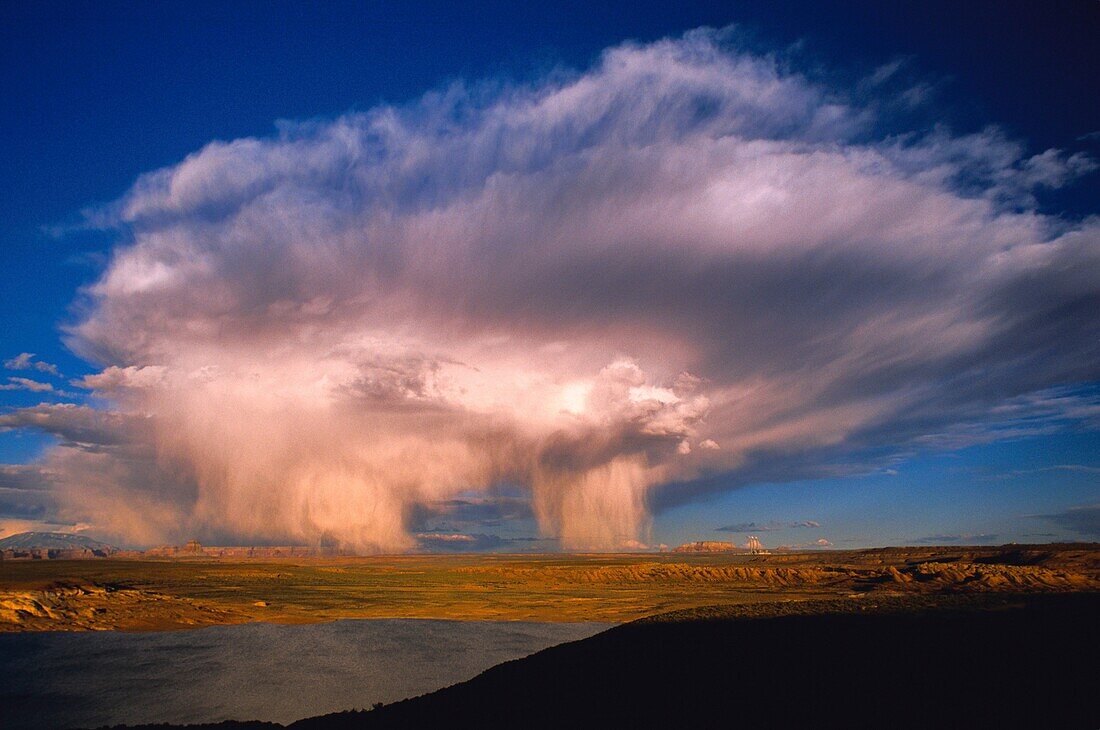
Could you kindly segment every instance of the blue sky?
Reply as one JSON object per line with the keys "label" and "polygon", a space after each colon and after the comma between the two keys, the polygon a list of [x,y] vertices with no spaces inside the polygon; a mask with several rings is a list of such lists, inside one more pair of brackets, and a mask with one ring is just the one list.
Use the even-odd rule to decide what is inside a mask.
{"label": "blue sky", "polygon": [[[1100,12],[1096,3],[1068,3],[1054,10],[1029,3],[900,6],[800,3],[643,3],[624,6],[565,3],[530,9],[507,3],[324,3],[108,3],[83,4],[40,2],[0,6],[0,146],[0,239],[2,243],[0,356],[7,361],[34,352],[28,367],[3,373],[49,383],[55,392],[24,390],[16,380],[0,396],[7,414],[44,403],[84,402],[105,411],[121,407],[111,393],[69,383],[112,366],[160,365],[115,354],[97,355],[84,334],[84,358],[70,349],[71,331],[100,305],[80,293],[111,268],[111,252],[145,224],[89,225],[113,201],[122,200],[141,175],[176,164],[213,141],[272,136],[278,120],[328,120],[389,104],[404,105],[457,82],[539,84],[566,69],[589,69],[604,50],[631,40],[643,45],[699,28],[734,26],[739,53],[782,56],[785,66],[825,88],[849,91],[859,105],[861,89],[879,70],[890,69],[890,88],[873,88],[875,119],[843,139],[852,143],[927,132],[943,124],[957,140],[995,126],[1029,158],[1051,148],[1100,158],[1099,78],[1088,72],[1100,59],[1091,36]],[[915,446],[908,429],[903,443],[869,441],[823,455],[811,478],[726,477],[723,469],[689,497],[661,501],[644,542],[674,544],[693,539],[744,539],[746,533],[718,531],[721,526],[763,526],[764,543],[811,545],[823,539],[838,547],[935,541],[990,542],[1097,539],[1097,518],[1079,510],[1100,504],[1100,451],[1094,410],[1082,417],[1051,414],[1039,425],[996,440],[977,438]],[[1065,184],[1039,187],[1014,204],[1072,226],[1098,213],[1100,174],[1084,172]],[[64,436],[22,423],[0,433],[0,464],[37,464]],[[1058,369],[1035,357],[1052,375],[1033,389],[1069,388],[1079,409],[1096,405],[1095,368]],[[1070,308],[1053,324],[1070,333],[1051,346],[1070,359],[1074,337],[1092,337],[1080,321],[1089,312]],[[28,521],[53,519],[50,509],[12,507],[0,517],[6,532]],[[489,523],[458,526],[470,532],[508,535],[512,529]],[[907,93],[922,100],[899,112],[886,98]],[[237,538],[231,527],[196,524],[213,537]],[[530,518],[515,523],[516,534],[533,532]],[[35,361],[57,365],[60,377],[33,365]],[[1095,353],[1095,342],[1081,341],[1081,357]],[[822,463],[847,464],[825,477]],[[80,522],[72,509],[58,523]],[[947,424],[938,422],[928,435],[942,434]],[[441,529],[429,519],[419,529]]]}

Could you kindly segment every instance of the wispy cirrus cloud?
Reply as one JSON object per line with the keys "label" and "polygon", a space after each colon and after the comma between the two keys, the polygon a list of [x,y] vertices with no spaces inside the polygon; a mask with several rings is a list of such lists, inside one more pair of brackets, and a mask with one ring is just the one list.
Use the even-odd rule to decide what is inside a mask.
{"label": "wispy cirrus cloud", "polygon": [[1061,511],[1047,514],[1028,515],[1029,518],[1044,520],[1070,531],[1091,538],[1100,538],[1100,504],[1069,507]]}
{"label": "wispy cirrus cloud", "polygon": [[775,551],[804,550],[820,550],[834,548],[834,543],[826,538],[820,538],[815,540],[802,543],[786,544],[777,546]]}
{"label": "wispy cirrus cloud", "polygon": [[336,540],[362,550],[415,549],[425,513],[488,510],[467,495],[517,485],[542,533],[573,549],[645,543],[650,511],[753,480],[822,475],[866,454],[944,448],[1095,419],[1096,393],[1076,386],[1100,380],[1100,224],[1042,215],[1032,205],[1035,188],[1064,186],[1093,167],[1091,159],[1052,150],[1034,156],[994,128],[962,136],[943,129],[875,137],[876,89],[899,70],[854,92],[813,82],[777,57],[750,53],[721,31],[696,31],[681,38],[610,48],[592,68],[524,83],[455,84],[402,106],[384,106],[326,121],[283,123],[272,137],[213,142],[173,166],[143,175],[118,202],[93,214],[96,224],[127,230],[101,278],[89,288],[67,342],[103,370],[79,381],[113,422],[102,432],[83,411],[13,410],[4,424],[71,434],[42,461],[55,477],[60,510],[134,541],[221,535],[234,539]]}
{"label": "wispy cirrus cloud", "polygon": [[415,534],[419,550],[427,552],[447,553],[462,552],[527,552],[551,550],[559,547],[553,539],[545,539],[525,537],[503,537],[499,535],[482,533],[461,533],[441,531],[429,531]]}
{"label": "wispy cirrus cloud", "polygon": [[968,544],[981,544],[990,543],[996,541],[999,536],[991,533],[969,534],[965,533],[959,534],[950,533],[952,534],[936,534],[917,538],[914,542],[918,544],[939,545]]}
{"label": "wispy cirrus cloud", "polygon": [[1007,473],[1007,476],[1023,476],[1041,473],[1060,472],[1087,475],[1100,474],[1100,467],[1080,464],[1060,464],[1030,469],[1023,469],[1013,470]]}
{"label": "wispy cirrus cloud", "polygon": [[761,532],[789,529],[810,528],[821,528],[820,522],[812,520],[805,520],[801,521],[772,521],[759,523],[755,522],[742,522],[714,528],[718,532],[740,533]]}

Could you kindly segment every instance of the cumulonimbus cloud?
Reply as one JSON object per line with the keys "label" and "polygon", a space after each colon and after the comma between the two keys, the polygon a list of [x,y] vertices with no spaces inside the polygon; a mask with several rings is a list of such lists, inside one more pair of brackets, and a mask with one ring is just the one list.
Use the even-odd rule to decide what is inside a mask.
{"label": "cumulonimbus cloud", "polygon": [[[92,522],[108,532],[146,541],[200,534],[235,539],[336,540],[362,550],[400,550],[415,545],[409,521],[418,508],[505,483],[526,488],[540,530],[571,548],[616,547],[644,540],[651,510],[785,462],[811,469],[821,453],[900,448],[1000,419],[1006,403],[1098,380],[1100,225],[1042,216],[1028,197],[1037,186],[1058,186],[1093,167],[1089,160],[1052,151],[1030,158],[995,130],[959,137],[946,130],[875,138],[876,105],[808,80],[773,58],[732,48],[720,32],[698,31],[677,39],[611,48],[592,69],[523,85],[452,86],[404,106],[385,106],[327,121],[281,124],[277,136],[212,143],[172,167],[150,173],[97,219],[128,231],[69,331],[69,345],[104,369],[82,381],[113,415],[104,447],[58,447],[48,459],[68,519]],[[87,414],[56,411],[41,415],[39,428]]]}

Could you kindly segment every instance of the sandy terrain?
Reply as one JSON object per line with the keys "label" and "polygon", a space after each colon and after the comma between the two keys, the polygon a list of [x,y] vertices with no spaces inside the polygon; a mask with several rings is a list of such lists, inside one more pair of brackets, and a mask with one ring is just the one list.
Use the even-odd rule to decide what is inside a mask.
{"label": "sandy terrain", "polygon": [[627,621],[656,613],[707,606],[855,596],[1100,591],[1100,545],[1073,545],[982,547],[899,548],[753,556],[721,554],[482,556],[420,556],[263,560],[186,560],[0,561],[0,631],[91,630],[157,630],[258,621],[299,623],[351,618],[427,618],[556,621]]}

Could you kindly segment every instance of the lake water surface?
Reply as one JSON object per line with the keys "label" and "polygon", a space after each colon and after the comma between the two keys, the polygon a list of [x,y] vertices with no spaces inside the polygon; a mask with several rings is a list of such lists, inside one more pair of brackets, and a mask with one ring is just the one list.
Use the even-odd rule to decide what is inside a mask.
{"label": "lake water surface", "polygon": [[528,655],[549,646],[590,636],[610,626],[598,623],[551,623],[379,619],[304,625],[250,624],[168,632],[104,632],[0,634],[0,725],[8,729],[94,727],[106,724],[166,722],[179,723],[215,722],[227,719],[267,720],[286,723],[304,717],[400,700],[468,679],[498,663]]}

